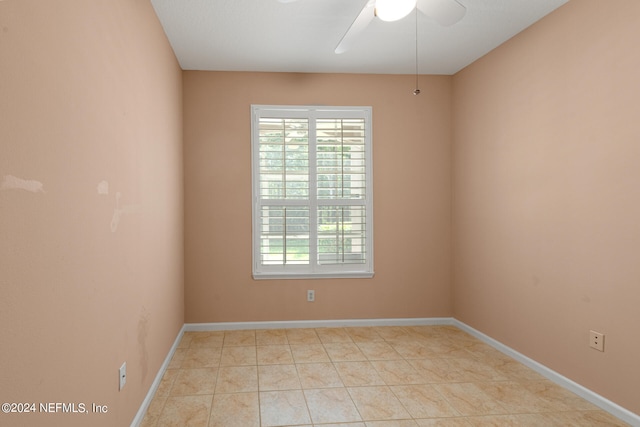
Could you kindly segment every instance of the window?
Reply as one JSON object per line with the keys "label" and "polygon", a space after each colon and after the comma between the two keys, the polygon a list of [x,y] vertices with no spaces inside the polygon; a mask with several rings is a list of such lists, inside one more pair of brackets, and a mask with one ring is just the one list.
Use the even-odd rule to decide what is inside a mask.
{"label": "window", "polygon": [[253,237],[253,278],[373,277],[373,231],[371,113],[371,107],[306,107],[252,106]]}

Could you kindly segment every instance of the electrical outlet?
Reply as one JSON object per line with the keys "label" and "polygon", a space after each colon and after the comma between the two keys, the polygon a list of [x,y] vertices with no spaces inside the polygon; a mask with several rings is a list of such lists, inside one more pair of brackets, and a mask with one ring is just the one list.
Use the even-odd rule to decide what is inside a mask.
{"label": "electrical outlet", "polygon": [[601,333],[593,330],[591,330],[590,333],[590,338],[589,343],[590,347],[591,347],[599,351],[604,352],[604,334]]}
{"label": "electrical outlet", "polygon": [[315,291],[313,290],[307,290],[307,301],[310,302],[314,302],[315,300]]}
{"label": "electrical outlet", "polygon": [[122,390],[124,386],[126,383],[126,363],[125,361],[119,369],[119,390]]}

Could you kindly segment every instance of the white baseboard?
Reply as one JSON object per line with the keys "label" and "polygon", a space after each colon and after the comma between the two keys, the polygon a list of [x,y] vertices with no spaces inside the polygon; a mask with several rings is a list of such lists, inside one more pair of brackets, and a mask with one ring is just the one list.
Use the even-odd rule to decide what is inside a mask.
{"label": "white baseboard", "polygon": [[236,330],[284,329],[303,328],[342,327],[392,326],[444,325],[454,325],[454,318],[398,318],[396,319],[354,319],[332,320],[311,320],[289,321],[245,322],[198,323],[188,323],[184,325],[184,331],[213,331]]}
{"label": "white baseboard", "polygon": [[131,424],[131,427],[138,427],[141,423],[155,394],[166,371],[181,340],[185,330],[184,324],[176,338],[157,374],[148,392]]}
{"label": "white baseboard", "polygon": [[640,416],[622,407],[562,375],[507,346],[458,320],[454,318],[453,325],[466,332],[537,372],[546,378],[581,397],[632,426],[640,427]]}
{"label": "white baseboard", "polygon": [[640,427],[640,416],[624,408],[518,352],[477,330],[454,318],[445,317],[443,318],[418,318],[317,320],[253,322],[191,323],[184,324],[148,392],[136,416],[132,422],[130,427],[138,427],[142,421],[164,374],[175,352],[184,332],[266,329],[318,328],[327,327],[357,327],[380,326],[425,326],[452,325],[457,327],[527,366],[557,384],[569,390],[632,426]]}

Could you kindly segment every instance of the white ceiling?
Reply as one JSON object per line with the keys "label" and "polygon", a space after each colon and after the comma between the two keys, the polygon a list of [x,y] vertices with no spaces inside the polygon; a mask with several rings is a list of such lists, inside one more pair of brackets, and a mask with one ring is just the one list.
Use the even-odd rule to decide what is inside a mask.
{"label": "white ceiling", "polygon": [[[151,0],[181,66],[185,70],[351,73],[412,74],[416,72],[416,22],[414,12],[398,22],[384,22],[375,18],[349,51],[339,55],[334,53],[335,47],[368,0],[300,0],[290,3],[282,3],[276,0]],[[420,74],[453,74],[487,53],[568,1],[564,0],[457,0],[468,9],[463,19],[451,27],[443,27],[424,15],[418,13],[418,69]]]}

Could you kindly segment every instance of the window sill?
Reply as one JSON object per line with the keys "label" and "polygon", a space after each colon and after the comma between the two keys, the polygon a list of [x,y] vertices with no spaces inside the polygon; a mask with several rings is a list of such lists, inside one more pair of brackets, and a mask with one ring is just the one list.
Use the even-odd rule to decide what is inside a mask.
{"label": "window sill", "polygon": [[375,272],[342,272],[338,273],[334,272],[335,273],[253,273],[253,279],[256,280],[289,279],[347,279],[354,278],[352,279],[361,278],[368,279],[373,278]]}

